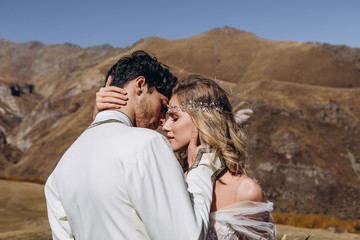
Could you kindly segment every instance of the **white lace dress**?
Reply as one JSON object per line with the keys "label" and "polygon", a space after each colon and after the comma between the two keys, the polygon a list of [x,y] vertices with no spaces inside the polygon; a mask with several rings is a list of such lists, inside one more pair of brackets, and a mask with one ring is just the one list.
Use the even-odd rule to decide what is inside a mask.
{"label": "white lace dress", "polygon": [[271,202],[264,203],[249,201],[242,201],[244,202],[239,202],[230,207],[222,209],[218,211],[210,213],[210,221],[207,240],[238,240],[236,239],[245,240],[266,240],[276,240],[276,230],[271,213],[273,209],[273,203]]}

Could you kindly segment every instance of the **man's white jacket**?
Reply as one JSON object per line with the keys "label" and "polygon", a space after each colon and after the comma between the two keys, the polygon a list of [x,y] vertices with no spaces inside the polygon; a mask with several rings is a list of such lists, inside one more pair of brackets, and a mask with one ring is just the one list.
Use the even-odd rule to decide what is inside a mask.
{"label": "man's white jacket", "polygon": [[45,188],[49,221],[52,229],[53,239],[99,240],[122,239],[200,239],[205,238],[208,224],[213,185],[211,177],[215,170],[209,166],[209,156],[203,154],[199,165],[190,171],[185,182],[182,170],[166,138],[155,131],[143,128],[132,127],[131,122],[127,116],[119,111],[108,110],[99,113],[93,123],[98,123],[113,119],[123,122],[109,122],[92,127],[86,130],[82,134],[65,153],[48,179]]}

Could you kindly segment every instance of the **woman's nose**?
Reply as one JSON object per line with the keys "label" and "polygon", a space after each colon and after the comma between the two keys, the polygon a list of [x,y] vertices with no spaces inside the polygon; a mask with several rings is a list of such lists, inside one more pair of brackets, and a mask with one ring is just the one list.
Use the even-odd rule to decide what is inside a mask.
{"label": "woman's nose", "polygon": [[164,123],[162,125],[162,130],[167,131],[167,132],[170,131],[170,126],[169,122],[170,118],[169,119],[165,121],[165,120],[164,118]]}

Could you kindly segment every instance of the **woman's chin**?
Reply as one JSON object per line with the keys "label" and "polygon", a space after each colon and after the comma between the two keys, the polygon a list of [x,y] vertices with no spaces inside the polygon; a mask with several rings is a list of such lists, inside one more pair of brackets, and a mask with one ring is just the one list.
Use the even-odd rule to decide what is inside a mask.
{"label": "woman's chin", "polygon": [[175,147],[172,148],[175,153],[181,152],[181,149],[176,147],[174,148]]}
{"label": "woman's chin", "polygon": [[173,151],[177,153],[180,152],[186,151],[188,147],[188,145],[184,146],[173,146],[172,144],[172,147]]}

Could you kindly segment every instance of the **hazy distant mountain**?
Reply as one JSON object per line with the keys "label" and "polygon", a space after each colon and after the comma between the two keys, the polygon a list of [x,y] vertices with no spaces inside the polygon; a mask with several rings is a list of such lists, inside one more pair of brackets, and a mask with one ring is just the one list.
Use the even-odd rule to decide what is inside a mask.
{"label": "hazy distant mountain", "polygon": [[139,49],[145,50],[157,56],[159,60],[170,66],[179,77],[189,73],[199,73],[217,80],[227,90],[235,109],[239,102],[246,100],[254,111],[250,124],[246,128],[249,134],[249,154],[254,175],[263,187],[269,199],[275,202],[275,211],[328,214],[343,218],[360,218],[360,134],[359,130],[360,110],[360,49],[316,43],[279,42],[262,39],[250,33],[226,27],[222,29],[216,29],[190,38],[175,40],[167,40],[155,37],[148,38],[138,42],[128,49],[115,49],[108,45],[84,49],[71,44],[47,46],[38,42],[17,44],[0,38],[0,173],[11,175],[47,177],[55,166],[64,152],[91,122],[95,92],[104,84],[106,70],[123,55]]}

